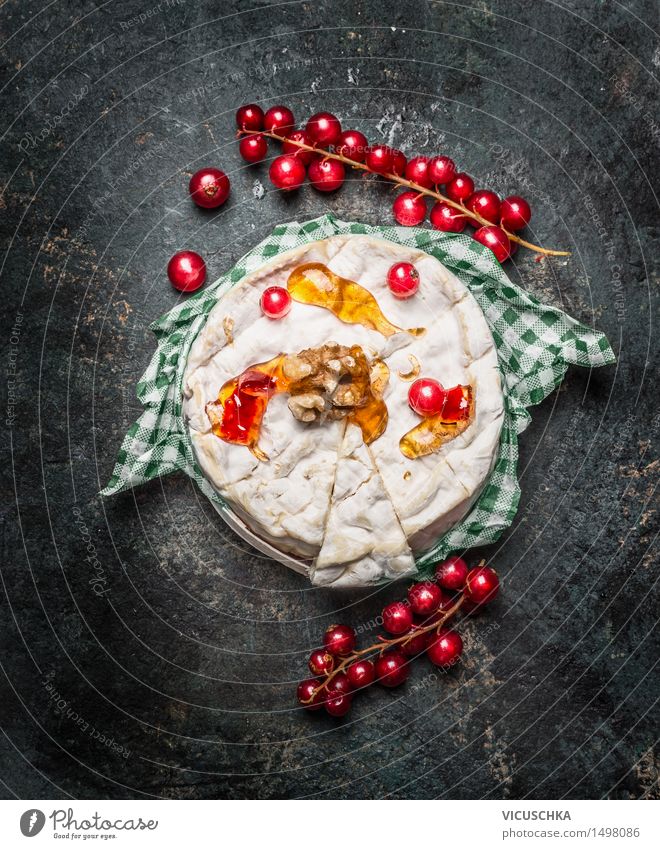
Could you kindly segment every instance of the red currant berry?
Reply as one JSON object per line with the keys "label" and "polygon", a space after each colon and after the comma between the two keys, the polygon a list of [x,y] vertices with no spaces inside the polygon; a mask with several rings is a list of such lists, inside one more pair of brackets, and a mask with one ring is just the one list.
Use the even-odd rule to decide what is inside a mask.
{"label": "red currant berry", "polygon": [[422,620],[422,626],[441,625],[447,612],[455,605],[456,601],[453,597],[443,592],[438,610],[428,617]]}
{"label": "red currant berry", "polygon": [[405,170],[405,175],[406,179],[416,184],[425,188],[429,188],[433,185],[432,180],[428,172],[429,158],[424,156],[416,156],[408,161]]}
{"label": "red currant berry", "polygon": [[310,165],[308,171],[308,176],[313,187],[317,190],[323,192],[331,192],[340,188],[344,181],[345,177],[345,169],[343,164],[337,160],[316,158]]}
{"label": "red currant berry", "polygon": [[352,699],[350,695],[341,695],[328,699],[325,703],[326,712],[331,716],[337,718],[342,717],[348,713],[352,704]]}
{"label": "red currant berry", "polygon": [[324,646],[330,653],[336,656],[344,656],[348,655],[355,649],[356,641],[356,632],[352,627],[344,625],[332,625],[326,631],[324,637]]}
{"label": "red currant berry", "polygon": [[429,642],[429,633],[416,633],[418,626],[414,626],[411,630],[411,639],[400,644],[400,649],[405,656],[410,657],[416,657],[422,654],[428,646]]}
{"label": "red currant berry", "polygon": [[327,683],[327,690],[329,694],[339,694],[346,695],[352,693],[352,686],[349,678],[345,672],[339,672]]}
{"label": "red currant berry", "polygon": [[374,172],[380,174],[392,173],[393,164],[393,152],[389,146],[382,144],[375,144],[367,152],[365,162],[369,169]]}
{"label": "red currant berry", "polygon": [[203,258],[194,251],[181,251],[172,256],[167,267],[167,273],[170,281],[174,288],[181,292],[194,292],[202,286],[206,278],[206,266]]}
{"label": "red currant berry", "polygon": [[410,671],[408,659],[400,650],[393,650],[384,653],[378,657],[375,663],[375,670],[376,678],[381,685],[388,687],[395,687],[405,682],[409,676]]}
{"label": "red currant berry", "polygon": [[285,155],[275,158],[271,164],[269,171],[269,178],[275,187],[282,190],[289,191],[297,189],[303,184],[306,175],[306,171],[305,167],[299,158]]}
{"label": "red currant berry", "polygon": [[336,152],[356,162],[364,163],[369,145],[366,136],[357,130],[348,130],[341,133],[340,139],[336,145]]}
{"label": "red currant berry", "polygon": [[322,683],[319,679],[306,679],[299,684],[297,690],[297,699],[306,709],[314,711],[319,709],[323,706],[323,702],[326,695],[324,691],[319,689]]}
{"label": "red currant berry", "polygon": [[441,587],[451,591],[457,591],[463,589],[468,572],[468,567],[464,559],[458,556],[454,555],[448,558],[444,561],[438,564],[435,571],[435,577]]}
{"label": "red currant berry", "polygon": [[288,290],[282,287],[272,286],[263,291],[260,301],[260,305],[263,313],[270,319],[280,319],[286,316],[290,312],[292,304],[292,299]]}
{"label": "red currant berry", "polygon": [[[488,190],[479,190],[472,193],[464,204],[469,210],[478,214],[483,218],[493,224],[497,224],[500,216],[501,203],[499,198],[496,193]],[[470,219],[470,223],[477,227],[480,225],[475,219]]]}
{"label": "red currant berry", "polygon": [[463,642],[461,636],[457,631],[449,629],[441,629],[440,633],[434,636],[429,645],[427,652],[428,657],[434,665],[442,667],[448,667],[454,664],[460,656],[463,650]]}
{"label": "red currant berry", "polygon": [[459,172],[446,186],[446,193],[449,198],[457,203],[464,202],[474,192],[474,183],[471,177],[467,173]]}
{"label": "red currant berry", "polygon": [[475,568],[469,571],[466,578],[465,589],[465,598],[473,604],[478,605],[486,604],[490,602],[498,595],[499,589],[499,580],[496,571],[489,567],[485,566]]}
{"label": "red currant berry", "polygon": [[500,263],[504,262],[509,257],[511,252],[510,241],[504,230],[497,226],[485,226],[478,229],[474,234],[473,238],[490,249]]}
{"label": "red currant berry", "polygon": [[407,163],[407,159],[404,153],[397,149],[392,149],[392,172],[400,177],[404,175]]}
{"label": "red currant berry", "polygon": [[228,177],[219,169],[210,167],[201,169],[194,173],[189,182],[189,191],[194,203],[203,208],[215,208],[221,206],[227,199],[230,193],[230,183]]}
{"label": "red currant berry", "polygon": [[383,628],[389,633],[395,635],[401,635],[407,632],[411,627],[413,623],[413,616],[409,605],[399,601],[388,605],[382,610]]}
{"label": "red currant berry", "polygon": [[468,220],[467,216],[461,214],[454,208],[443,202],[440,201],[435,203],[431,210],[430,219],[432,226],[436,229],[446,232],[460,233],[464,230]]}
{"label": "red currant berry", "polygon": [[373,683],[375,676],[374,664],[368,660],[359,660],[348,666],[346,673],[350,683],[353,689],[358,689],[366,687]]}
{"label": "red currant berry", "polygon": [[313,651],[310,657],[308,663],[310,670],[313,674],[318,676],[330,673],[335,669],[335,657],[323,649]]}
{"label": "red currant berry", "polygon": [[242,158],[249,163],[255,163],[263,160],[267,154],[268,148],[266,138],[260,134],[256,134],[243,137],[239,143],[239,152]]}
{"label": "red currant berry", "polygon": [[425,198],[415,191],[405,191],[396,197],[393,203],[393,213],[396,221],[403,226],[416,226],[423,222],[426,216],[427,209]]}
{"label": "red currant berry", "polygon": [[263,129],[264,112],[261,107],[256,104],[247,104],[240,107],[236,113],[236,123],[239,130],[246,130],[255,131]]}
{"label": "red currant berry", "polygon": [[279,135],[287,136],[293,129],[295,125],[295,120],[293,112],[287,106],[277,105],[267,110],[264,116],[263,125],[265,130]]}
{"label": "red currant berry", "polygon": [[434,583],[429,581],[415,583],[408,591],[408,597],[412,611],[416,615],[425,617],[430,615],[438,609],[442,599],[442,590]]}
{"label": "red currant berry", "polygon": [[389,287],[393,295],[397,298],[402,299],[406,299],[414,295],[418,291],[420,278],[418,271],[412,263],[404,262],[400,262],[391,266],[388,272],[387,281]]}
{"label": "red currant berry", "polygon": [[509,196],[502,201],[501,208],[501,217],[500,222],[503,228],[510,231],[516,231],[522,229],[529,223],[532,214],[530,206],[525,199],[519,196]]}
{"label": "red currant berry", "polygon": [[456,169],[454,161],[448,157],[444,156],[438,156],[430,160],[428,168],[428,173],[434,185],[443,185],[449,183],[456,175]]}
{"label": "red currant berry", "polygon": [[419,378],[413,382],[409,390],[408,397],[408,401],[410,406],[418,415],[426,417],[438,415],[442,410],[446,396],[446,392],[440,383],[436,380],[428,378]]}
{"label": "red currant berry", "polygon": [[316,144],[326,148],[331,147],[339,143],[341,138],[342,132],[340,121],[332,113],[326,112],[319,112],[312,116],[308,121],[305,128],[307,132]]}
{"label": "red currant berry", "polygon": [[304,129],[296,129],[289,134],[282,144],[282,153],[286,155],[291,155],[296,157],[306,166],[314,159],[315,155],[313,151],[306,150],[293,143],[300,142],[313,147],[313,141]]}

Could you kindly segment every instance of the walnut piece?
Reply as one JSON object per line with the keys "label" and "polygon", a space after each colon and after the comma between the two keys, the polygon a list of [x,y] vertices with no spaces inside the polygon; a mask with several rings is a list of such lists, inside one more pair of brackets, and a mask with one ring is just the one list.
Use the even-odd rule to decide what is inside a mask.
{"label": "walnut piece", "polygon": [[288,381],[289,409],[297,420],[306,422],[341,419],[369,403],[373,396],[381,397],[389,376],[389,371],[384,363],[370,365],[360,346],[347,347],[334,342],[329,342],[319,347],[306,349],[294,355],[287,356],[282,367],[283,374]]}
{"label": "walnut piece", "polygon": [[390,370],[386,363],[379,359],[375,359],[372,364],[370,370],[371,391],[376,398],[382,399],[385,390],[389,381]]}
{"label": "walnut piece", "polygon": [[225,334],[226,342],[229,346],[233,343],[234,339],[233,340],[234,319],[228,315],[224,317],[222,324],[223,324],[223,329]]}
{"label": "walnut piece", "polygon": [[313,368],[311,364],[300,357],[295,355],[290,355],[285,358],[282,369],[284,375],[287,379],[297,381],[309,376],[312,372]]}
{"label": "walnut piece", "polygon": [[323,396],[317,393],[309,392],[289,397],[288,404],[289,409],[297,420],[304,422],[311,422],[317,419],[321,413],[325,412],[325,400]]}
{"label": "walnut piece", "polygon": [[409,355],[408,358],[412,366],[411,370],[407,372],[402,372],[400,369],[397,373],[400,379],[404,381],[413,381],[419,376],[421,369],[418,359],[413,355]]}

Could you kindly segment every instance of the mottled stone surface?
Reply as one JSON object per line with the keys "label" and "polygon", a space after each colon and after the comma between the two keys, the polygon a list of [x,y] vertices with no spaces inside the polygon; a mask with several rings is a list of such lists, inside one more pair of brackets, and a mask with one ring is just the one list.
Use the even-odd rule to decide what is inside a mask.
{"label": "mottled stone surface", "polygon": [[[602,797],[658,796],[657,719],[656,551],[658,446],[657,353],[651,318],[657,307],[657,206],[650,185],[657,172],[660,120],[653,111],[660,57],[653,0],[535,3],[344,0],[312,2],[130,0],[6,1],[0,11],[3,72],[2,321],[4,484],[2,503],[2,696],[0,700],[2,795],[29,797]],[[109,476],[123,434],[139,412],[133,389],[155,346],[147,324],[178,301],[164,274],[169,255],[183,246],[205,254],[212,279],[281,221],[331,212],[376,224],[390,219],[391,190],[356,179],[330,197],[306,188],[291,197],[269,191],[264,167],[244,168],[234,138],[234,109],[245,101],[288,102],[301,118],[326,107],[359,129],[411,152],[448,151],[483,184],[505,193],[521,189],[535,206],[534,239],[574,250],[571,259],[539,262],[525,251],[508,267],[512,280],[607,333],[620,357],[616,366],[594,372],[572,369],[560,390],[539,407],[521,443],[522,502],[517,520],[499,543],[482,552],[500,570],[505,592],[489,612],[465,625],[466,661],[445,676],[418,661],[408,684],[396,692],[369,691],[343,723],[296,709],[292,693],[323,628],[338,618],[373,636],[372,619],[402,588],[339,595],[307,588],[298,576],[246,549],[182,474],[102,502],[96,493]],[[192,170],[219,163],[232,177],[232,199],[211,215],[191,206],[185,186]]]}

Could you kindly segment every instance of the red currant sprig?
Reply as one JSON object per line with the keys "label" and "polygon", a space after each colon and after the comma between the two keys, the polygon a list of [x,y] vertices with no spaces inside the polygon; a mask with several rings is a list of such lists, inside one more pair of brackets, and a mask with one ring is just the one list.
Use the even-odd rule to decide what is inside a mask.
{"label": "red currant sprig", "polygon": [[[499,593],[499,580],[495,571],[482,562],[470,571],[462,558],[454,556],[439,564],[436,569],[434,581],[422,581],[411,586],[406,599],[388,604],[382,611],[383,626],[389,637],[380,636],[377,642],[363,649],[357,649],[357,634],[352,627],[345,625],[332,625],[325,632],[323,649],[315,650],[309,658],[309,668],[316,677],[302,681],[297,690],[298,703],[313,711],[325,707],[328,714],[337,717],[344,716],[350,709],[355,693],[368,687],[375,681],[386,687],[397,687],[409,677],[411,659],[424,654],[436,666],[447,669],[457,662],[463,652],[463,643],[459,633],[446,624],[463,606],[473,610],[492,601]],[[456,592],[455,596],[446,595],[444,589]]]}
{"label": "red currant sprig", "polygon": [[[403,226],[417,226],[425,220],[428,212],[425,197],[432,197],[436,202],[431,212],[431,226],[445,232],[462,232],[467,221],[477,228],[473,238],[491,249],[500,262],[508,259],[519,245],[530,249],[541,255],[568,256],[571,252],[548,249],[534,244],[516,234],[529,223],[532,214],[529,205],[522,197],[513,195],[502,200],[492,191],[480,189],[476,191],[473,179],[464,172],[457,172],[455,163],[447,156],[417,156],[407,161],[402,153],[384,144],[369,145],[365,136],[357,130],[342,131],[340,121],[329,112],[316,113],[303,129],[296,130],[293,113],[285,106],[274,106],[264,114],[253,103],[240,108],[237,113],[238,136],[244,139],[252,135],[260,137],[257,143],[242,146],[241,153],[247,162],[258,162],[263,156],[263,141],[267,137],[282,143],[285,157],[277,157],[270,171],[271,180],[277,188],[289,191],[301,187],[308,165],[311,185],[321,192],[335,191],[344,183],[346,167],[376,174],[407,189],[394,200],[393,211],[396,221]],[[445,195],[438,190],[445,186]]]}

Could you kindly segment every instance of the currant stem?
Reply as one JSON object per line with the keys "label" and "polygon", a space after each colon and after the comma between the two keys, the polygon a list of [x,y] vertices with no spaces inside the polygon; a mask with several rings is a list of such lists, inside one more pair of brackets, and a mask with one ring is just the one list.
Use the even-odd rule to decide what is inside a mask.
{"label": "currant stem", "polygon": [[[472,218],[477,221],[483,226],[492,226],[492,223],[478,214],[468,209],[462,204],[453,201],[439,192],[426,188],[393,173],[387,173],[378,175],[418,193],[443,202],[457,210],[463,215]],[[276,133],[263,130],[239,130],[237,135],[244,134],[261,135],[282,142],[286,141],[304,150],[316,153],[323,153],[325,159],[334,159],[354,169],[370,173],[378,173],[373,171],[364,163],[357,162],[347,157],[337,153],[282,136]],[[504,230],[510,240],[539,254],[551,256],[571,256],[571,251],[562,251],[545,248],[534,244],[508,231]]]}

